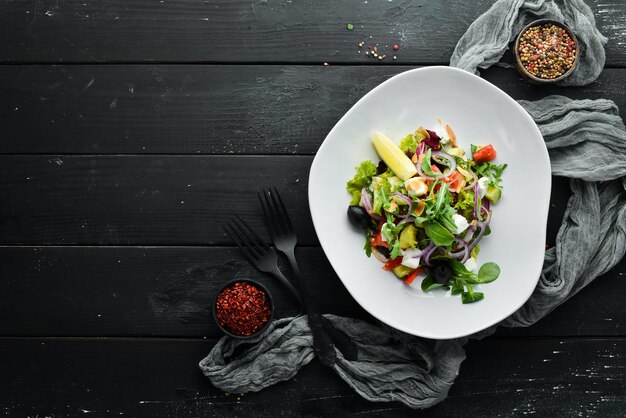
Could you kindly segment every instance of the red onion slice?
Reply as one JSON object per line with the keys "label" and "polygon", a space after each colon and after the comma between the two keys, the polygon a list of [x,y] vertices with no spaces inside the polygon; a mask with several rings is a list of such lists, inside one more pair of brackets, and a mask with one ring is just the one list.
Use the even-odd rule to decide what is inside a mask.
{"label": "red onion slice", "polygon": [[393,196],[394,195],[398,197],[407,203],[408,203],[409,207],[407,212],[406,215],[397,215],[398,218],[403,219],[407,218],[411,213],[413,209],[413,200],[409,197],[402,194],[398,192],[393,192]]}
{"label": "red onion slice", "polygon": [[435,250],[439,248],[438,246],[433,243],[430,244],[430,245],[425,248],[422,255],[424,263],[427,267],[431,267],[430,261],[429,259],[432,254]]}
{"label": "red onion slice", "polygon": [[469,184],[464,187],[463,190],[469,190],[473,188],[476,183],[477,185],[478,179],[478,178],[476,174],[470,169],[469,171],[472,175],[473,177],[473,181]]}
{"label": "red onion slice", "polygon": [[396,191],[397,192],[393,192],[392,194],[398,197],[404,201],[408,204],[410,204],[412,203],[412,199],[411,198]]}
{"label": "red onion slice", "polygon": [[363,187],[361,191],[361,198],[360,203],[363,208],[369,213],[373,208],[371,198],[365,187]]}
{"label": "red onion slice", "polygon": [[481,205],[481,210],[480,208],[481,214],[484,210],[485,214],[485,220],[477,222],[476,226],[480,229],[479,233],[475,236],[473,240],[468,246],[470,251],[475,247],[482,238],[491,219],[491,213],[485,207]]}
{"label": "red onion slice", "polygon": [[376,247],[372,247],[372,253],[375,257],[376,258],[383,263],[385,263],[389,260],[379,252],[376,249]]}
{"label": "red onion slice", "polygon": [[457,259],[461,259],[461,262],[464,263],[469,257],[469,251],[468,247],[467,242],[464,241],[460,239],[456,238],[455,241],[456,242],[461,244],[462,248],[461,250],[454,252],[448,252],[448,254],[452,257]]}
{"label": "red onion slice", "polygon": [[416,150],[415,154],[419,157],[419,155],[424,154],[425,154],[427,150],[427,146],[424,142],[420,142]]}
{"label": "red onion slice", "polygon": [[472,222],[466,231],[466,232],[462,240],[462,241],[466,243],[470,242],[473,237],[476,230],[476,224],[473,222]]}
{"label": "red onion slice", "polygon": [[486,198],[484,197],[481,202],[484,207],[488,210],[490,209],[491,202]]}
{"label": "red onion slice", "polygon": [[456,161],[454,157],[442,151],[435,150],[437,151],[431,151],[431,155],[440,157],[448,161],[448,167],[449,169],[447,173],[441,175],[436,177],[432,177],[427,175],[423,173],[420,162],[416,163],[416,168],[420,176],[428,180],[439,180],[444,179],[448,177],[455,172],[457,166]]}
{"label": "red onion slice", "polygon": [[378,221],[382,220],[382,217],[373,213],[372,214],[373,207],[372,203],[371,198],[365,187],[361,189],[361,198],[360,203],[361,205],[366,211],[370,216],[374,220]]}
{"label": "red onion slice", "polygon": [[423,178],[427,180],[437,180],[433,177],[427,176],[427,175],[423,173],[423,171],[421,167],[421,164],[418,159],[418,161],[415,165],[419,175]]}
{"label": "red onion slice", "polygon": [[449,166],[449,170],[448,173],[439,178],[445,178],[451,175],[455,171],[457,164],[456,165],[456,160],[453,156],[442,151],[432,151],[432,156],[437,156],[446,159],[449,163],[448,168]]}

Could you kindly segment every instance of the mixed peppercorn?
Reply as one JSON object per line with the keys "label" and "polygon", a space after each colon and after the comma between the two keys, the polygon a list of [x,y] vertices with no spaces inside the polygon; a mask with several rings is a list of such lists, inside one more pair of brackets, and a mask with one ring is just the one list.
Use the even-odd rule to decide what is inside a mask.
{"label": "mixed peppercorn", "polygon": [[553,79],[561,77],[572,68],[575,63],[577,55],[576,44],[566,29],[553,23],[546,23],[539,25],[530,27],[521,34],[518,43],[518,50],[516,51],[524,68],[531,74],[536,77],[544,79]]}
{"label": "mixed peppercorn", "polygon": [[241,336],[250,336],[265,326],[271,317],[271,303],[269,297],[265,291],[254,285],[246,282],[236,282],[221,291],[216,300],[216,318],[222,327],[233,334]]}

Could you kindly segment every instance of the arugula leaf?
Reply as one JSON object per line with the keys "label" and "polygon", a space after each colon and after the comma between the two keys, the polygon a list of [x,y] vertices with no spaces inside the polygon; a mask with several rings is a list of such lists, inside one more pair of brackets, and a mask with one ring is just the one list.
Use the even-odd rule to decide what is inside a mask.
{"label": "arugula leaf", "polygon": [[[449,186],[444,183],[439,183],[440,187],[433,199],[432,197],[425,200],[426,206],[425,213],[427,218],[432,220],[436,220],[440,215],[442,210],[446,211],[450,206],[450,200],[451,196],[448,190]],[[451,218],[452,214],[445,214],[448,216]]]}
{"label": "arugula leaf", "polygon": [[501,177],[503,172],[508,166],[507,164],[497,165],[493,164],[489,162],[478,164],[473,168],[478,176],[483,176],[489,179],[488,184],[494,187],[499,190],[502,190],[502,181]]}
{"label": "arugula leaf", "polygon": [[454,220],[453,216],[455,213],[454,209],[450,205],[446,205],[440,213],[437,219],[443,226],[453,233],[457,230],[457,226]]}
{"label": "arugula leaf", "polygon": [[[381,198],[383,203],[383,207],[386,208],[389,206],[390,202],[386,191],[385,192],[386,187],[381,187],[380,190]],[[388,182],[387,183],[388,185]]]}
{"label": "arugula leaf", "polygon": [[424,228],[427,235],[436,245],[441,246],[446,246],[451,245],[454,240],[454,236],[445,228],[437,222],[433,221],[425,223]]}
{"label": "arugula leaf", "polygon": [[399,239],[399,234],[406,225],[394,225],[394,216],[386,211],[387,222],[383,225],[381,229],[381,233],[387,242],[390,249],[391,249],[390,256],[393,259],[398,256],[402,255],[402,250],[400,246]]}
{"label": "arugula leaf", "polygon": [[448,193],[449,186],[445,183],[441,183],[441,185],[436,195],[436,200],[434,208],[434,214],[438,214],[442,207],[447,206],[450,200]]}
{"label": "arugula leaf", "polygon": [[352,195],[352,199],[350,205],[355,205],[359,203],[361,195],[361,189],[370,185],[372,180],[372,177],[376,175],[376,167],[373,162],[366,160],[361,163],[356,169],[357,171],[353,179],[347,182],[346,190]]}
{"label": "arugula leaf", "polygon": [[477,280],[478,283],[487,283],[491,282],[495,280],[499,277],[500,272],[500,268],[497,264],[492,262],[489,262],[482,265],[478,271]]}
{"label": "arugula leaf", "polygon": [[418,142],[414,134],[409,134],[402,139],[399,145],[399,147],[405,154],[408,150],[409,151],[413,153],[415,152],[418,144]]}
{"label": "arugula leaf", "polygon": [[397,257],[402,255],[402,251],[399,240],[396,239],[393,244],[392,249],[390,253],[390,258],[393,259],[397,258]]}
{"label": "arugula leaf", "polygon": [[426,292],[434,289],[446,286],[446,284],[442,284],[435,282],[433,278],[429,275],[428,275],[422,280],[421,287],[422,291]]}
{"label": "arugula leaf", "polygon": [[421,162],[420,166],[421,166],[423,173],[430,177],[437,178],[441,177],[444,174],[434,172],[431,167],[431,155],[432,153],[430,148],[429,148]]}
{"label": "arugula leaf", "polygon": [[478,147],[476,145],[472,144],[470,144],[470,150],[473,158],[473,154],[478,150]]}
{"label": "arugula leaf", "polygon": [[367,256],[368,257],[370,257],[372,252],[371,243],[371,233],[368,229],[365,233],[365,240],[364,249]]}
{"label": "arugula leaf", "polygon": [[388,207],[389,203],[389,199],[388,197],[391,193],[391,186],[387,179],[380,176],[372,178],[372,183],[373,195],[374,195],[372,212],[380,215],[382,207]]}

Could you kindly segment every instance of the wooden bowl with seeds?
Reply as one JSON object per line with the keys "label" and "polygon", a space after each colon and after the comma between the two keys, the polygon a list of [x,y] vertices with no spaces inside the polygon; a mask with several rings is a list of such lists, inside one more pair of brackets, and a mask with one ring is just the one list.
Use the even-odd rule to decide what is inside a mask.
{"label": "wooden bowl with seeds", "polygon": [[563,80],[573,72],[578,62],[579,50],[576,38],[572,31],[563,23],[549,19],[540,19],[530,23],[521,30],[515,42],[514,50],[516,62],[516,67],[521,74],[532,82],[540,84],[550,84]]}

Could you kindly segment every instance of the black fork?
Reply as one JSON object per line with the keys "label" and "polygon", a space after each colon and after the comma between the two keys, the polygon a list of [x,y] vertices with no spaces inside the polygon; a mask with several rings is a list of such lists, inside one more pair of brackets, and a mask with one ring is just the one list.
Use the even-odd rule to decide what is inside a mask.
{"label": "black fork", "polygon": [[297,237],[285,206],[276,188],[264,190],[258,195],[264,215],[266,226],[276,249],[280,251],[286,255],[296,278],[305,311],[313,334],[315,351],[322,363],[330,366],[336,362],[336,354],[333,348],[333,342],[347,359],[356,359],[356,347],[345,334],[335,328],[313,308],[299,267],[295,255],[295,247],[297,243]]}
{"label": "black fork", "polygon": [[278,258],[276,252],[264,243],[240,217],[238,216],[227,221],[222,227],[225,231],[238,246],[252,265],[254,265],[260,271],[272,274],[288,288],[296,299],[302,306],[302,300],[299,293],[284,275],[283,275],[278,266]]}

